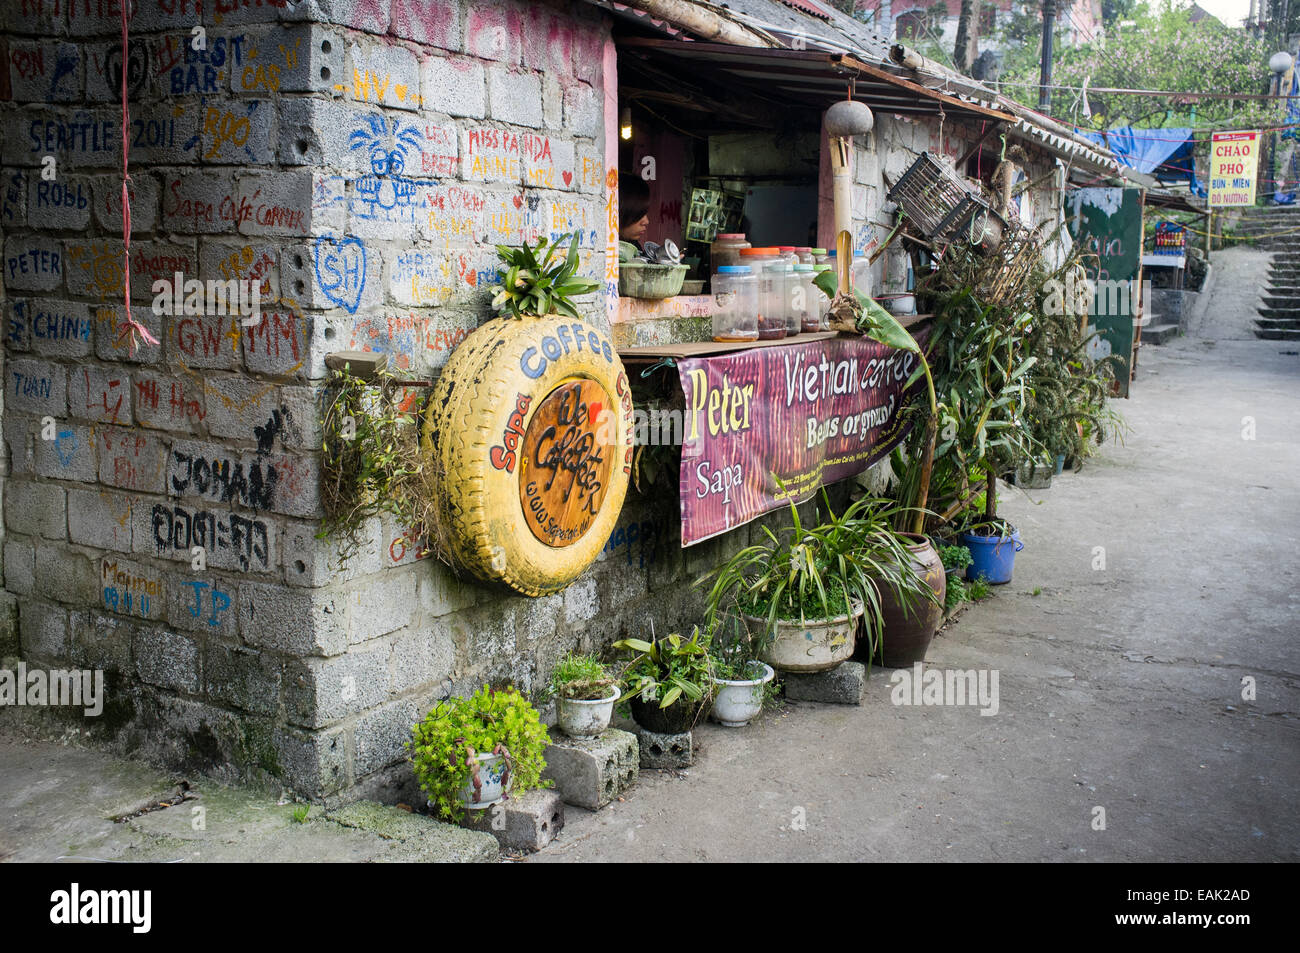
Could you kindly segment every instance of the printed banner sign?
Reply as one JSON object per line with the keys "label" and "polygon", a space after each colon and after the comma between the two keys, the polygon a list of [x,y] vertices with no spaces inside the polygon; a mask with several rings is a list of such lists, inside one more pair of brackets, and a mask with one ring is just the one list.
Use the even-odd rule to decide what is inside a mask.
{"label": "printed banner sign", "polygon": [[680,489],[683,547],[731,530],[769,511],[811,498],[819,487],[859,473],[890,452],[911,428],[900,416],[905,384],[919,365],[917,356],[858,337],[844,336],[801,344],[756,348],[710,357],[678,360],[685,403]]}
{"label": "printed banner sign", "polygon": [[1212,134],[1210,163],[1208,203],[1210,207],[1243,206],[1252,206],[1255,202],[1259,146],[1259,133],[1254,131],[1242,132],[1216,132]]}

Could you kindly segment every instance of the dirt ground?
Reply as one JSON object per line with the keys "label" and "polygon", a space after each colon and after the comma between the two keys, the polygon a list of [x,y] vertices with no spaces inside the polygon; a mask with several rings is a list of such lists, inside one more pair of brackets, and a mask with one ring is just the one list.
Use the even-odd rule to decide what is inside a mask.
{"label": "dirt ground", "polygon": [[[1132,399],[1120,405],[1131,429],[1126,440],[1041,491],[1005,490],[1002,507],[1026,540],[1011,582],[936,638],[927,659],[931,667],[998,671],[999,712],[984,717],[976,707],[908,707],[891,704],[889,672],[875,671],[862,707],[792,704],[744,729],[700,728],[697,764],[681,773],[647,771],[625,799],[596,814],[568,807],[566,829],[535,861],[990,861],[1292,861],[1300,859],[1300,659],[1297,586],[1300,557],[1300,345],[1256,340],[1250,330],[1268,257],[1261,252],[1233,248],[1215,255],[1216,283],[1204,318],[1171,345],[1143,349]],[[190,802],[119,824],[108,818],[168,790],[168,773],[72,745],[26,742],[0,737],[0,859],[304,860],[468,859],[473,845],[432,856],[406,835],[376,834],[374,822],[313,814],[299,825],[291,807],[257,793],[205,786],[208,824],[195,832]],[[1243,700],[1242,677],[1254,679],[1255,700]]]}

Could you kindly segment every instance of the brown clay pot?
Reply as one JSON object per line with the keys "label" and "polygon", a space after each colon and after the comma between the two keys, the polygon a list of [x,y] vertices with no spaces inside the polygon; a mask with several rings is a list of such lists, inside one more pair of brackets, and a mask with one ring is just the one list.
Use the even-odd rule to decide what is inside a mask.
{"label": "brown clay pot", "polygon": [[943,618],[943,607],[946,594],[946,576],[941,559],[926,537],[915,534],[905,534],[910,542],[907,548],[912,557],[912,566],[936,595],[937,605],[920,595],[911,597],[907,606],[903,605],[892,588],[882,586],[880,592],[882,616],[884,623],[882,645],[876,657],[877,663],[890,668],[907,668],[924,659],[933,636]]}

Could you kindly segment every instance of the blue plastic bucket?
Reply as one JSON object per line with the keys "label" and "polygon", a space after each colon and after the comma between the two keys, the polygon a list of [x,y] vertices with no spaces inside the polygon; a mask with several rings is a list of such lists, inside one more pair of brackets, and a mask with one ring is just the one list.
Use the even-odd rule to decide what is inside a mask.
{"label": "blue plastic bucket", "polygon": [[966,577],[968,581],[973,581],[982,576],[991,584],[1004,584],[1011,581],[1014,565],[1015,553],[1024,548],[1017,531],[1013,529],[1011,536],[982,536],[969,533],[961,533],[960,540],[970,550],[972,557],[972,564],[967,568]]}

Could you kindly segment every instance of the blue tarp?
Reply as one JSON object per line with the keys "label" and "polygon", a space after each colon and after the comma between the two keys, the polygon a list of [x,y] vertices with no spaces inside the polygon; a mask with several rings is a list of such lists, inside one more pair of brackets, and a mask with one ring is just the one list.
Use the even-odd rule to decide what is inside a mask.
{"label": "blue tarp", "polygon": [[1108,149],[1120,163],[1142,173],[1152,175],[1163,182],[1186,181],[1192,193],[1199,196],[1206,195],[1205,187],[1195,178],[1193,155],[1193,130],[1189,128],[1142,129],[1122,125],[1103,132],[1082,129],[1076,130],[1085,138]]}

